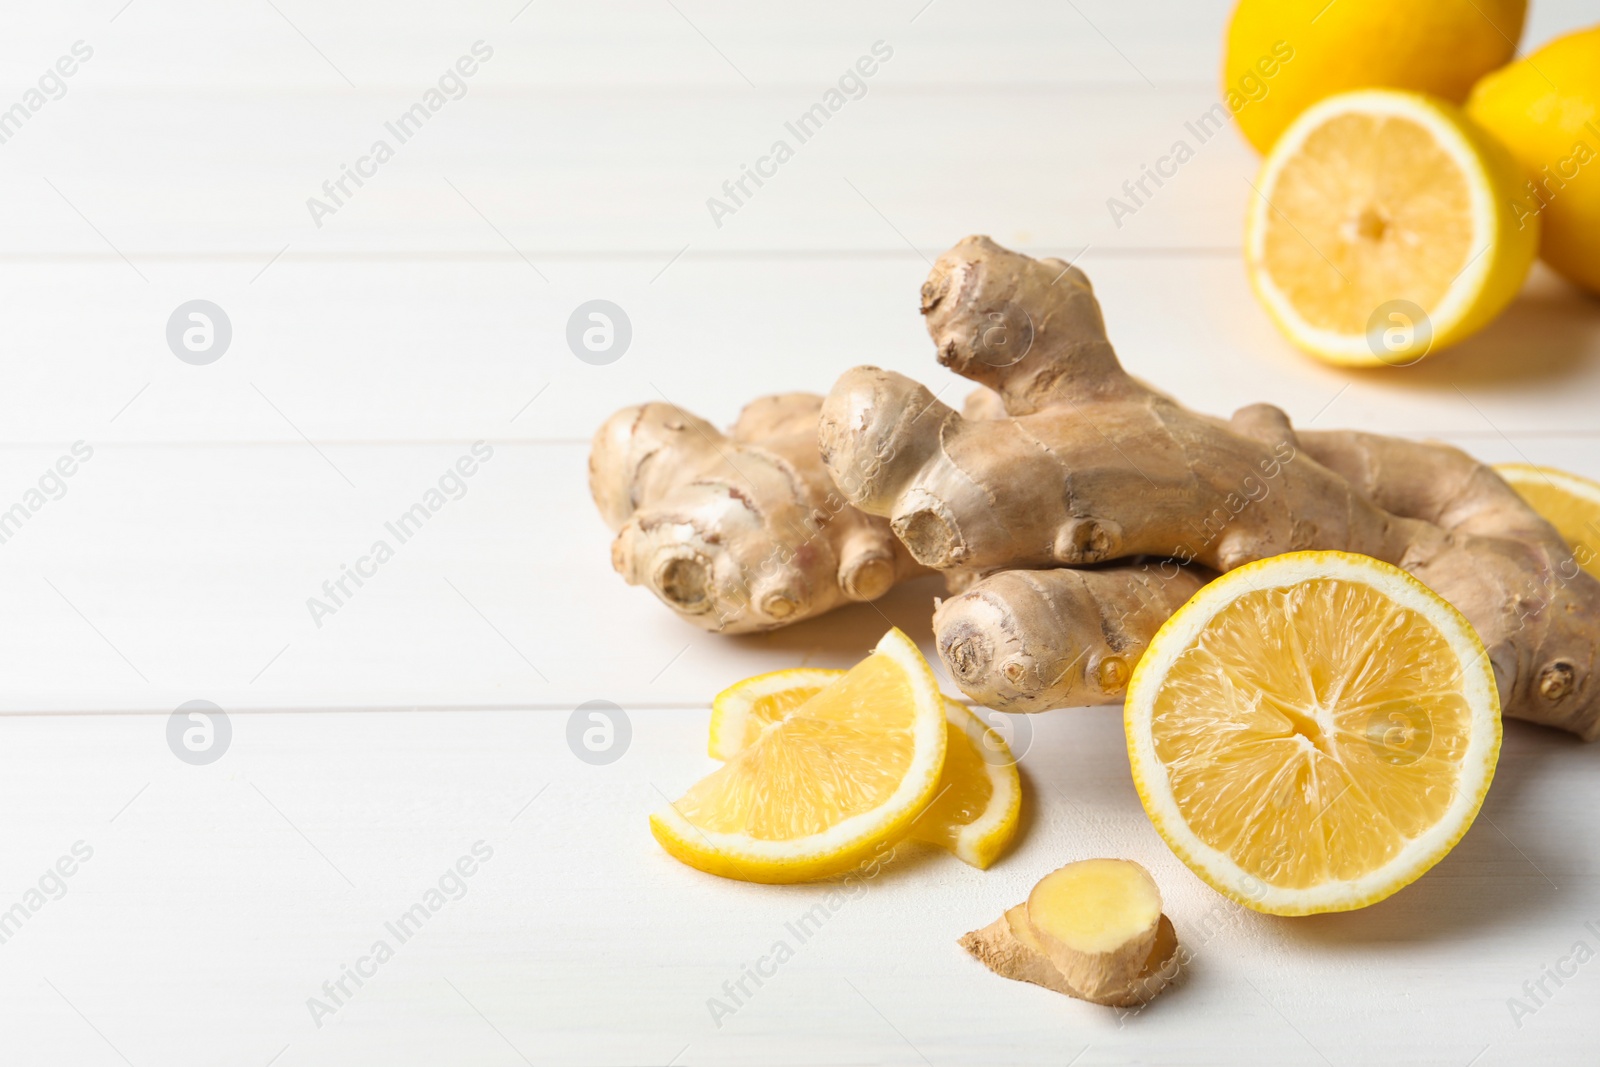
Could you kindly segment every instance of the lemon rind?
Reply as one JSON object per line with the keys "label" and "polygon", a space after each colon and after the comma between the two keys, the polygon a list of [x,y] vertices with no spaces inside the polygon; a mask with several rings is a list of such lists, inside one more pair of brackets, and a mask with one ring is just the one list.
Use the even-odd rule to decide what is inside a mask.
{"label": "lemon rind", "polygon": [[1571,495],[1600,506],[1600,483],[1590,479],[1558,469],[1532,464],[1516,463],[1494,465],[1493,469],[1509,484],[1514,487],[1520,484],[1535,484],[1546,482]]}
{"label": "lemon rind", "polygon": [[708,741],[708,753],[713,759],[727,760],[744,746],[745,723],[756,700],[792,689],[812,686],[824,688],[845,675],[847,670],[803,667],[770,672],[745,679],[723,690],[713,699]]}
{"label": "lemon rind", "polygon": [[946,716],[948,721],[959,728],[982,755],[985,742],[988,737],[1007,756],[1002,762],[988,757],[983,760],[992,791],[989,803],[980,817],[960,829],[950,851],[965,863],[980,869],[988,869],[1009,844],[1018,828],[1021,799],[1020,775],[1003,738],[963,704],[946,697]]}

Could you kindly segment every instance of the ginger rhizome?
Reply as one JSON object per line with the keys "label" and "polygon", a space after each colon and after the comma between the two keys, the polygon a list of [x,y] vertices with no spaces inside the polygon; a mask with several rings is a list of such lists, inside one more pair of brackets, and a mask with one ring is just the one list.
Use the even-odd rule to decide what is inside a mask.
{"label": "ginger rhizome", "polygon": [[1195,565],[1181,566],[1167,559],[1082,569],[1004,570],[972,583],[937,607],[933,622],[938,653],[965,694],[979,704],[1008,712],[1037,712],[1057,708],[1121,702],[1134,667],[1159,627],[1205,583],[1211,573]]}
{"label": "ginger rhizome", "polygon": [[1145,868],[1134,862],[1117,859],[1092,859],[1068,864],[1043,878],[1030,893],[1027,901],[1008,910],[995,922],[960,939],[967,951],[997,974],[1103,1005],[1130,1006],[1150,1000],[1175,977],[1178,969],[1176,933],[1169,919],[1162,914],[1160,893]]}
{"label": "ginger rhizome", "polygon": [[882,519],[866,515],[846,503],[821,464],[816,443],[820,396],[796,393],[760,398],[745,407],[729,434],[669,403],[653,402],[617,411],[595,434],[589,461],[590,491],[605,521],[617,533],[611,550],[614,568],[631,584],[644,585],[687,620],[710,630],[734,633],[762,631],[809,618],[847,602],[875,600],[900,580],[922,571]]}
{"label": "ginger rhizome", "polygon": [[[1600,582],[1580,570],[1563,539],[1490,470],[1454,449],[1356,433],[1296,432],[1283,412],[1264,403],[1240,409],[1229,421],[1194,413],[1126,373],[1113,352],[1088,278],[1061,260],[1035,260],[973,236],[939,258],[922,290],[922,308],[941,363],[997,393],[1009,418],[968,420],[911,379],[869,366],[841,377],[823,406],[819,441],[829,470],[849,501],[870,514],[884,516],[918,562],[936,569],[978,572],[994,620],[947,608],[941,612],[940,647],[962,687],[1001,688],[987,673],[994,666],[1009,685],[1050,683],[1049,669],[1027,679],[1028,663],[1073,664],[1083,653],[1072,645],[1103,613],[1088,609],[1065,627],[1055,617],[1074,600],[1103,600],[1066,580],[1065,598],[1044,596],[1023,584],[1000,585],[995,575],[1151,557],[1223,571],[1269,556],[1302,549],[1336,549],[1365,554],[1401,566],[1450,601],[1474,625],[1489,654],[1506,714],[1594,737],[1600,734],[1600,687],[1592,681],[1600,623]],[[1116,640],[1136,651],[1142,625]],[[1145,617],[1161,614],[1160,593],[1153,593]]]}

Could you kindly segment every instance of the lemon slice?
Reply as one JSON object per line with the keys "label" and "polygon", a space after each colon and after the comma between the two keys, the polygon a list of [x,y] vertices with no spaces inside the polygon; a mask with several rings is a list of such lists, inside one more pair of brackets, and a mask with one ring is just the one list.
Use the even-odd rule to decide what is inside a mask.
{"label": "lemon slice", "polygon": [[1275,321],[1294,344],[1330,362],[1351,365],[1407,365],[1478,330],[1498,314],[1520,288],[1538,248],[1537,218],[1516,219],[1516,196],[1525,179],[1508,152],[1451,105],[1424,95],[1391,90],[1363,90],[1329,97],[1305,111],[1283,134],[1263,163],[1247,218],[1246,263],[1255,289]]}
{"label": "lemon slice", "polygon": [[824,691],[766,729],[727,762],[650,818],[652,833],[669,853],[688,865],[721,876],[759,882],[797,882],[841,873],[872,857],[881,845],[900,837],[937,793],[947,745],[943,700],[933,674],[915,644],[896,628],[882,638],[873,654]]}
{"label": "lemon slice", "polygon": [[1148,815],[1174,852],[1212,887],[1249,908],[1282,915],[1351,910],[1383,899],[1422,875],[1454,846],[1473,821],[1493,775],[1501,740],[1498,694],[1490,665],[1476,633],[1452,606],[1405,572],[1368,557],[1339,552],[1302,552],[1269,558],[1229,572],[1202,589],[1161,628],[1134,672],[1125,707],[1125,724],[1134,782]]}
{"label": "lemon slice", "polygon": [[[907,836],[945,848],[970,865],[986,870],[1012,841],[1019,823],[1021,792],[1016,762],[1002,737],[961,704],[946,697],[944,708],[947,736],[946,754],[940,782],[933,801],[912,825]],[[815,668],[798,668],[751,677],[724,690],[713,700],[709,747],[711,757],[726,760],[756,740],[764,729],[783,719],[845,675],[846,671]]]}
{"label": "lemon slice", "polygon": [[1020,780],[1015,761],[1002,737],[963,705],[947,698],[945,704],[947,728],[947,752],[939,789],[929,806],[913,825],[908,836],[947,849],[969,865],[987,870],[1013,840],[1019,823],[1021,795]]}
{"label": "lemon slice", "polygon": [[708,748],[709,755],[715,759],[726,761],[753,742],[765,727],[784,718],[822,690],[846,675],[846,670],[818,668],[794,668],[754,676],[739,682],[722,691],[713,699]]}
{"label": "lemon slice", "polygon": [[1525,464],[1505,464],[1493,468],[1539,515],[1551,523],[1572,548],[1577,563],[1596,578],[1600,578],[1600,483],[1552,468]]}

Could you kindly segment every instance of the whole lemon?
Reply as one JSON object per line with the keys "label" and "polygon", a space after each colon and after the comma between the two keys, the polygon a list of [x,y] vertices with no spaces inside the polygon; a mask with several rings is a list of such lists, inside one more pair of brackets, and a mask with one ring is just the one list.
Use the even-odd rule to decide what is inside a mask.
{"label": "whole lemon", "polygon": [[1574,283],[1600,294],[1600,29],[1599,25],[1558,39],[1519,61],[1488,75],[1475,87],[1466,107],[1470,116],[1495,135],[1509,148],[1529,178],[1514,207],[1520,221],[1538,213],[1542,225],[1541,258]]}
{"label": "whole lemon", "polygon": [[1523,27],[1527,0],[1239,0],[1228,28],[1223,73],[1224,100],[1248,140],[1263,154],[1301,111],[1327,96],[1353,89],[1392,88],[1424,92],[1461,104],[1479,77],[1510,60]]}

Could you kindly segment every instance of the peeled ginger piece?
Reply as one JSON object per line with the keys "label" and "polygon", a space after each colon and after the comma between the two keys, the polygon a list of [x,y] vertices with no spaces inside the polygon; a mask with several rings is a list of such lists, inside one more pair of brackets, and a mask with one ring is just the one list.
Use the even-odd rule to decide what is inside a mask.
{"label": "peeled ginger piece", "polygon": [[1013,907],[993,923],[959,939],[965,949],[996,974],[1103,1005],[1132,1006],[1146,1002],[1162,990],[1178,973],[1177,940],[1172,922],[1162,914],[1159,890],[1146,870],[1137,863],[1116,859],[1095,859],[1071,863],[1046,876],[1035,886],[1026,903]]}

